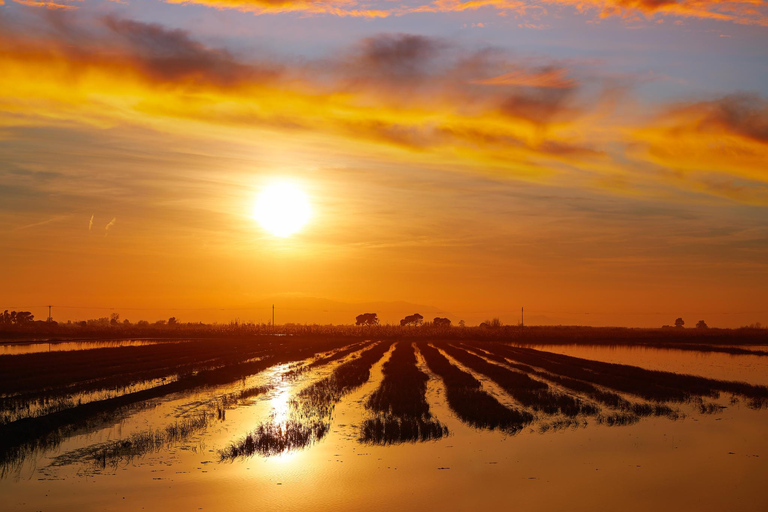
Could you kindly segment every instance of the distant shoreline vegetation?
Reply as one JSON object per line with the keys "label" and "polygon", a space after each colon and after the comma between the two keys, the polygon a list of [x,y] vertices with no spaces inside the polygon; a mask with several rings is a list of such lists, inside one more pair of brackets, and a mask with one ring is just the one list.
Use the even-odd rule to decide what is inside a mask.
{"label": "distant shoreline vegetation", "polygon": [[[328,336],[355,337],[363,339],[481,339],[510,341],[526,344],[648,344],[663,348],[751,354],[761,352],[733,347],[713,347],[713,345],[768,345],[768,329],[759,323],[734,329],[699,327],[689,328],[664,326],[655,328],[570,326],[504,325],[496,319],[484,322],[478,326],[465,326],[463,321],[453,325],[446,317],[422,322],[420,314],[409,315],[398,324],[382,324],[377,321],[361,322],[359,316],[357,325],[329,325],[289,323],[275,325],[234,321],[229,323],[182,322],[173,317],[158,322],[139,321],[135,323],[120,319],[119,315],[76,322],[35,321],[31,313],[14,312],[13,319],[21,317],[24,321],[2,321],[4,313],[0,313],[0,343],[50,342],[97,339],[170,339],[255,336],[265,335],[284,336]],[[12,318],[9,312],[4,318]]]}

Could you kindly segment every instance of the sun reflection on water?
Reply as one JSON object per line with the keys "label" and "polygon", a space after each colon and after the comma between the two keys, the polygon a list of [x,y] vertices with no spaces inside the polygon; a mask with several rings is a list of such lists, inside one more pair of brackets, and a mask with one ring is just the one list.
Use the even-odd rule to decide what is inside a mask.
{"label": "sun reflection on water", "polygon": [[290,413],[290,404],[292,395],[291,390],[291,386],[288,384],[281,384],[276,388],[274,396],[270,401],[270,405],[273,411],[272,414],[274,424],[279,424],[284,431],[286,422],[288,421]]}

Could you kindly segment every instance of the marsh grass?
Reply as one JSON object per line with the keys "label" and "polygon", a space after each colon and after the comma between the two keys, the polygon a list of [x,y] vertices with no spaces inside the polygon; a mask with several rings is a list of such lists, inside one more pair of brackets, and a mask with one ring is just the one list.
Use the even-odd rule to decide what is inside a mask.
{"label": "marsh grass", "polygon": [[369,380],[371,367],[384,356],[391,346],[391,342],[380,342],[365,350],[358,356],[336,367],[331,375],[301,390],[290,403],[290,418],[284,422],[269,422],[263,423],[245,437],[219,452],[220,460],[230,460],[255,454],[271,456],[306,447],[322,439],[329,431],[334,409],[344,395],[361,386]]}
{"label": "marsh grass", "polygon": [[430,371],[440,377],[445,385],[447,403],[462,421],[478,428],[495,429],[500,429],[511,433],[519,431],[524,425],[534,420],[533,415],[525,411],[509,408],[503,405],[492,396],[482,390],[481,383],[470,374],[460,369],[454,365],[436,349],[429,345],[421,343],[419,349]]}
{"label": "marsh grass", "polygon": [[48,391],[43,394],[19,395],[0,399],[0,426],[20,419],[40,417],[82,405],[88,403],[112,398],[176,381],[175,377],[170,377],[148,381],[139,381],[123,387],[112,389],[99,389],[88,391],[78,392],[74,394],[63,394],[66,390]]}
{"label": "marsh grass", "polygon": [[476,355],[481,356],[522,372],[552,383],[564,388],[587,396],[594,400],[614,408],[629,408],[632,404],[617,394],[602,390],[587,382],[537,370],[531,366],[510,361],[499,351],[504,349],[497,345],[485,345],[481,348],[476,345],[465,343],[460,346]]}
{"label": "marsh grass", "polygon": [[196,417],[190,418],[175,422],[161,429],[136,434],[124,440],[114,441],[98,447],[92,448],[89,457],[104,469],[107,465],[116,466],[122,461],[128,461],[152,452],[155,452],[172,444],[186,440],[193,434],[206,428],[213,416],[205,413]]}
{"label": "marsh grass", "polygon": [[305,373],[318,367],[324,366],[344,358],[354,353],[362,350],[371,345],[370,339],[362,342],[353,343],[345,347],[343,347],[328,354],[318,354],[313,361],[307,364],[297,364],[284,374],[283,380],[294,380]]}
{"label": "marsh grass", "polygon": [[587,427],[587,422],[576,418],[562,417],[557,419],[543,422],[538,424],[537,431],[542,434],[552,431],[559,431],[569,429],[575,429]]}
{"label": "marsh grass", "polygon": [[355,343],[337,350],[326,356],[315,358],[317,359],[306,366],[310,369],[327,364],[345,357],[352,353],[362,350],[371,344],[370,340]]}
{"label": "marsh grass", "polygon": [[229,393],[205,403],[207,409],[201,413],[178,419],[164,428],[151,430],[135,434],[126,439],[112,441],[72,451],[58,457],[52,465],[59,466],[85,461],[92,461],[102,468],[109,466],[116,467],[120,462],[129,461],[147,454],[159,451],[176,443],[185,441],[194,434],[206,429],[214,419],[221,421],[226,420],[226,410],[242,405],[248,400],[268,392],[275,386],[269,385],[251,387],[235,392]]}
{"label": "marsh grass", "polygon": [[538,367],[563,377],[587,382],[617,391],[634,395],[653,401],[686,402],[697,396],[717,398],[721,391],[746,397],[752,400],[753,406],[768,399],[768,387],[752,385],[742,382],[726,381],[669,372],[649,370],[634,366],[601,362],[535,350],[499,344],[489,344],[488,348],[516,361]]}
{"label": "marsh grass", "polygon": [[366,407],[377,413],[377,417],[365,420],[360,430],[360,440],[367,443],[388,444],[436,439],[448,435],[448,429],[438,421],[433,419],[426,398],[426,385],[429,377],[416,367],[417,361],[413,344],[409,342],[398,342],[390,358],[382,367],[383,379],[379,386],[366,403]]}
{"label": "marsh grass", "polygon": [[731,347],[689,343],[660,343],[652,346],[652,348],[693,351],[702,352],[723,353],[733,355],[737,355],[768,356],[768,350],[748,349],[741,347]]}
{"label": "marsh grass", "polygon": [[258,426],[255,431],[220,452],[220,460],[232,460],[236,458],[258,454],[265,456],[273,456],[305,447],[323,438],[327,432],[329,427],[328,423],[322,421],[304,422],[289,420],[283,424],[271,423],[265,423]]}
{"label": "marsh grass", "polygon": [[610,426],[626,426],[635,424],[639,422],[641,418],[638,415],[624,412],[615,412],[607,414],[599,414],[596,419],[598,424]]}
{"label": "marsh grass", "polygon": [[430,416],[429,406],[426,400],[426,384],[429,377],[416,367],[417,362],[413,345],[407,342],[399,342],[396,346],[390,359],[382,367],[383,379],[380,385],[368,400],[366,406],[377,413],[411,417]]}
{"label": "marsh grass", "polygon": [[103,389],[118,389],[128,387],[134,383],[178,376],[182,377],[212,368],[232,365],[276,352],[277,347],[267,343],[244,340],[206,340],[181,343],[164,343],[152,345],[96,349],[83,351],[37,353],[8,357],[0,357],[0,388],[5,398],[17,395],[29,401],[36,397],[57,396],[65,393],[69,395]]}
{"label": "marsh grass", "polygon": [[382,444],[396,444],[406,442],[423,442],[441,438],[450,434],[448,429],[438,421],[422,417],[402,416],[395,416],[387,414],[370,419],[366,419],[361,427],[360,440],[367,443]]}
{"label": "marsh grass", "polygon": [[317,416],[330,418],[336,405],[346,393],[363,385],[369,380],[371,367],[378,361],[390,350],[392,342],[381,342],[364,351],[357,357],[337,367],[329,377],[321,380],[301,390],[292,404],[298,413],[305,417],[312,417]]}
{"label": "marsh grass", "polygon": [[[171,382],[150,388],[106,399],[78,405],[38,417],[23,418],[0,426],[0,468],[14,464],[21,459],[39,450],[55,446],[61,438],[94,428],[113,417],[118,417],[147,402],[176,393],[185,393],[194,389],[228,384],[258,373],[271,366],[306,359],[317,353],[338,348],[339,342],[333,341],[302,343],[293,344],[283,340],[264,340],[258,349],[262,356],[254,358],[256,348],[252,346],[230,364],[219,365],[220,361],[213,368],[197,370]],[[51,356],[67,356],[67,360],[73,352],[55,352]],[[107,350],[140,349],[157,346],[141,347],[124,347]],[[84,351],[80,356],[86,355],[89,361],[92,357],[85,353],[99,350]],[[251,345],[257,342],[250,340]],[[40,354],[29,354],[34,357]]]}
{"label": "marsh grass", "polygon": [[652,415],[669,417],[673,419],[677,417],[677,413],[669,407],[658,403],[654,404],[632,402],[611,391],[607,391],[587,382],[542,371],[537,370],[528,365],[510,361],[503,354],[505,346],[485,346],[481,349],[471,344],[461,345],[475,354],[480,354],[492,360],[553,383],[561,387],[583,395],[588,398],[623,412],[624,415],[648,416]]}
{"label": "marsh grass", "polygon": [[440,347],[450,356],[471,370],[487,376],[518,402],[524,406],[550,415],[559,413],[571,417],[581,414],[595,415],[599,410],[592,405],[567,395],[550,391],[546,383],[532,379],[526,374],[491,363],[480,357],[465,350],[452,345],[445,345]]}
{"label": "marsh grass", "polygon": [[[256,453],[267,456],[305,447],[323,438],[328,433],[335,407],[344,395],[369,381],[371,367],[391,349],[394,340],[383,341],[322,339],[318,336],[305,339],[286,337],[264,337],[257,339],[200,340],[186,343],[34,354],[0,358],[0,475],[35,452],[54,448],[65,438],[111,425],[144,407],[151,407],[161,397],[237,382],[275,365],[290,365],[280,379],[291,379],[310,369],[339,362],[330,375],[302,389],[289,403],[289,418],[283,422],[268,421],[220,453],[222,460]],[[429,336],[414,328],[413,333],[428,369],[443,380],[448,404],[461,420],[475,427],[516,432],[535,419],[528,410],[506,407],[487,392],[471,372],[485,375],[525,408],[551,415],[545,429],[584,423],[582,415],[595,415],[599,424],[614,426],[633,424],[646,415],[678,417],[666,402],[691,402],[703,414],[717,413],[721,406],[703,401],[729,392],[735,401],[744,396],[748,407],[759,409],[768,405],[768,387],[599,362],[508,345],[491,336],[465,340],[465,332],[454,335],[459,342],[428,342]],[[413,342],[400,340],[382,369],[383,380],[364,405],[375,414],[360,425],[359,438],[361,442],[386,444],[434,439],[448,435],[448,430],[431,415],[426,398],[427,375],[418,368]],[[257,386],[220,396],[206,404],[207,409],[200,416],[187,416],[164,428],[137,434],[127,439],[93,447],[82,453],[104,466],[158,449],[184,439],[213,420],[225,420],[227,410],[271,390],[272,386]],[[613,409],[602,414],[590,401]],[[649,402],[635,403],[636,396]]]}

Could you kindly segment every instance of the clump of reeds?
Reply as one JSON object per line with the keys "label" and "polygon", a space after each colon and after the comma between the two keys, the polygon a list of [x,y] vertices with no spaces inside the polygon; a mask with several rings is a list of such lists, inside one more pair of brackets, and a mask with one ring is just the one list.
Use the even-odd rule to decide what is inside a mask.
{"label": "clump of reeds", "polygon": [[570,428],[574,429],[587,426],[586,421],[579,420],[575,418],[569,418],[567,417],[554,420],[555,421],[549,421],[539,424],[538,429],[539,433],[544,433],[551,430],[556,431]]}
{"label": "clump of reeds", "polygon": [[272,456],[296,449],[303,448],[316,441],[323,438],[329,429],[327,422],[317,421],[310,423],[303,423],[294,420],[290,420],[283,424],[273,423],[266,423],[261,425],[253,432],[219,453],[222,460],[230,460],[240,457],[253,455],[257,453],[264,456]]}
{"label": "clump of reeds", "polygon": [[256,386],[248,388],[235,392],[227,394],[219,398],[218,401],[221,406],[225,408],[234,405],[239,404],[245,400],[265,394],[275,388],[274,385],[263,385],[261,386]]}
{"label": "clump of reeds", "polygon": [[603,415],[597,415],[597,423],[609,426],[625,426],[634,424],[640,421],[640,417],[635,414],[622,412]]}
{"label": "clump of reeds", "polygon": [[709,403],[701,402],[698,406],[699,412],[702,414],[712,414],[721,413],[726,407],[713,403]]}
{"label": "clump of reeds", "polygon": [[[168,445],[185,440],[192,434],[205,428],[208,424],[212,416],[205,414],[175,422],[164,428],[135,434],[126,439],[111,442],[94,447],[87,450],[87,456],[103,468],[109,465],[117,465],[120,461],[129,460],[148,453],[157,451]],[[80,452],[80,456],[86,455]]]}
{"label": "clump of reeds", "polygon": [[416,441],[422,442],[441,438],[449,434],[448,428],[437,421],[421,417],[385,415],[365,420],[361,428],[360,441],[379,444],[391,444]]}
{"label": "clump of reeds", "polygon": [[658,403],[631,403],[629,407],[623,408],[627,411],[641,417],[648,416],[666,416],[673,419],[677,419],[678,412],[666,405]]}

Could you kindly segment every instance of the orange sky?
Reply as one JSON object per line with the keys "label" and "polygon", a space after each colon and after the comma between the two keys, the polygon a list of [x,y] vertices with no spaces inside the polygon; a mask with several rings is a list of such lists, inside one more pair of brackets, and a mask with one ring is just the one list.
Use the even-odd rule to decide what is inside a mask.
{"label": "orange sky", "polygon": [[[451,36],[444,13],[390,14],[392,21],[350,20],[317,9],[361,7],[353,2],[285,3],[315,14],[290,20],[320,34],[283,42],[220,28],[224,15],[246,26],[294,14],[253,14],[251,6],[276,6],[241,1],[233,11],[150,2],[161,22],[142,21],[136,8],[88,1],[71,13],[12,3],[0,6],[0,256],[6,270],[0,282],[0,308],[24,307],[45,318],[44,304],[58,305],[56,319],[104,316],[113,310],[132,320],[177,316],[184,320],[268,320],[267,306],[276,301],[283,309],[282,321],[352,323],[357,302],[376,303],[391,322],[413,305],[475,323],[495,315],[512,324],[524,304],[533,322],[657,326],[684,315],[691,324],[701,318],[718,327],[768,321],[768,103],[765,98],[765,49],[745,52],[742,82],[718,75],[720,82],[708,84],[693,63],[672,77],[656,71],[668,65],[659,48],[634,49],[627,39],[627,59],[644,63],[632,72],[616,56],[565,55],[579,43],[585,14],[571,14],[563,48],[507,48],[502,31],[491,42]],[[637,3],[645,18],[618,14],[610,29],[633,36],[631,25],[644,22],[651,32],[664,21],[674,37],[709,37],[723,69],[731,65],[719,34],[737,26],[756,41],[767,42],[760,2],[753,10],[735,2],[726,19],[715,21],[720,3],[682,2],[659,14],[656,3]],[[304,231],[284,240],[268,234],[250,217],[258,191],[273,180],[290,180],[308,193],[314,214]],[[432,11],[458,11],[476,26],[476,8],[464,2],[434,2]],[[524,4],[488,2],[480,13],[501,20],[497,10]],[[594,22],[618,9],[609,2],[595,2]],[[423,34],[412,27],[376,23],[407,24],[410,16],[425,16]],[[515,24],[549,21],[540,13],[516,17]],[[348,23],[344,37],[323,30],[334,23]],[[692,36],[673,26],[684,19]]]}

